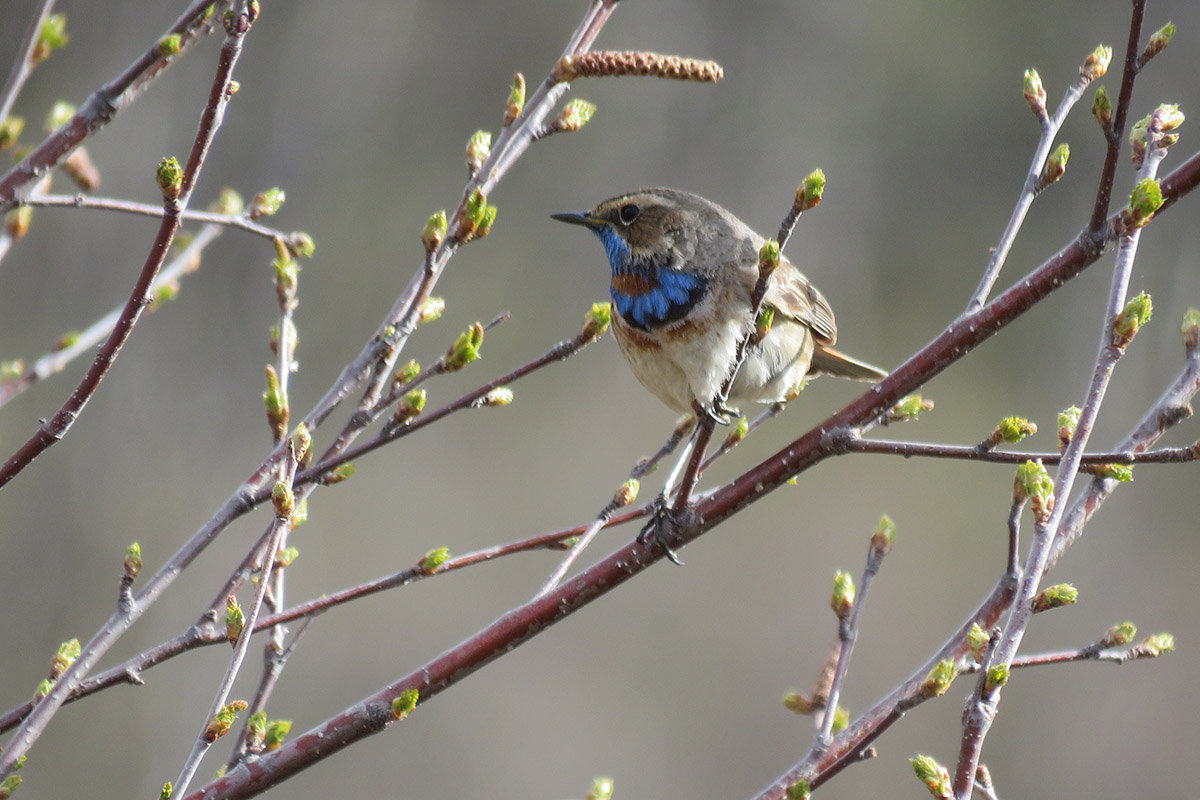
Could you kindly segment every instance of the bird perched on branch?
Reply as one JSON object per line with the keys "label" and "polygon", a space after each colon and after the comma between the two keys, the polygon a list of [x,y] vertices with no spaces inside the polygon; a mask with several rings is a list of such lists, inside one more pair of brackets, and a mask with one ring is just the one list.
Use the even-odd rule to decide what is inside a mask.
{"label": "bird perched on branch", "polygon": [[774,313],[767,335],[749,347],[726,399],[720,396],[740,341],[756,328],[751,299],[759,276],[759,250],[765,240],[721,206],[697,195],[668,188],[638,190],[603,201],[589,211],[553,214],[554,219],[587,227],[603,242],[610,264],[614,336],[639,382],[672,409],[710,415],[719,421],[744,402],[777,402],[792,397],[806,376],[825,374],[865,381],[881,380],[887,373],[835,350],[836,328],[830,304],[793,264],[782,258],[769,280],[761,307]]}

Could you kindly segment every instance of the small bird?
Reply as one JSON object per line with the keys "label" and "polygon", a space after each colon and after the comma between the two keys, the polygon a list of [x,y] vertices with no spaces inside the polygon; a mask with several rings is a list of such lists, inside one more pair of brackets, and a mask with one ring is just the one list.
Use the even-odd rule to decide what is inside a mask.
{"label": "small bird", "polygon": [[887,373],[835,350],[836,329],[831,306],[796,267],[784,258],[770,277],[762,305],[775,311],[768,335],[749,348],[727,398],[719,397],[741,339],[755,328],[751,299],[758,277],[758,253],[765,240],[723,207],[697,195],[669,188],[651,188],[628,193],[601,202],[589,211],[552,214],[553,219],[589,228],[603,242],[610,264],[614,335],[627,362],[642,385],[673,410],[707,414],[720,421],[742,403],[783,401],[793,396],[806,377],[822,374],[875,382]]}

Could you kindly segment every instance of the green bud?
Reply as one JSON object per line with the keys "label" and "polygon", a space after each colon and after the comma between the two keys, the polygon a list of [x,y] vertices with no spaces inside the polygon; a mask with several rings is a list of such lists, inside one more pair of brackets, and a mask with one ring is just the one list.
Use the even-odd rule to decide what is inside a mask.
{"label": "green bud", "polygon": [[271,216],[277,213],[286,199],[285,191],[277,187],[273,187],[256,195],[252,200],[247,213],[251,219],[267,216]]}
{"label": "green bud", "polygon": [[245,739],[247,747],[251,752],[261,752],[263,747],[267,722],[267,716],[265,710],[258,710],[248,718],[245,731]]}
{"label": "green bud", "polygon": [[419,415],[424,410],[427,398],[425,389],[415,389],[405,394],[399,403],[394,416],[395,424],[404,424]]}
{"label": "green bud", "polygon": [[1095,465],[1085,469],[1088,473],[1100,478],[1116,480],[1120,482],[1133,482],[1132,465],[1114,464]]}
{"label": "green bud", "polygon": [[512,403],[514,399],[514,394],[512,390],[507,387],[498,387],[489,391],[477,399],[473,404],[474,407],[501,407],[506,406]]}
{"label": "green bud", "polygon": [[448,227],[447,215],[445,210],[440,210],[429,217],[421,235],[421,241],[427,253],[433,252],[443,240],[446,234]]}
{"label": "green bud", "polygon": [[592,103],[582,99],[576,98],[567,103],[550,127],[553,132],[576,132],[589,122],[597,107]]}
{"label": "green bud", "polygon": [[302,421],[297,427],[291,437],[293,450],[298,461],[303,461],[312,444],[312,437],[306,424]]}
{"label": "green bud", "polygon": [[51,690],[55,682],[53,679],[47,678],[42,680],[35,689],[32,699],[35,703],[39,700],[47,695]]}
{"label": "green bud", "polygon": [[611,303],[597,303],[592,305],[591,310],[585,315],[580,336],[585,343],[594,341],[606,332],[611,322]]}
{"label": "green bud", "polygon": [[773,325],[775,314],[775,308],[764,304],[758,313],[756,320],[754,336],[754,342],[760,342],[768,336]]}
{"label": "green bud", "polygon": [[173,793],[173,784],[170,780],[164,783],[164,784],[160,792],[159,800],[170,800]]}
{"label": "green bud", "polygon": [[855,588],[853,579],[848,572],[838,570],[835,574],[833,591],[831,597],[831,606],[839,619],[845,619],[852,610],[855,597]]}
{"label": "green bud", "polygon": [[60,336],[55,342],[54,347],[54,351],[61,351],[73,346],[78,342],[80,334],[78,331],[68,331]]}
{"label": "green bud", "polygon": [[991,693],[1004,686],[1009,678],[1010,672],[1010,667],[1005,664],[999,664],[989,668],[987,672],[985,683],[985,692]]}
{"label": "green bud", "polygon": [[614,790],[614,783],[612,779],[607,777],[598,777],[593,779],[592,786],[586,797],[586,800],[611,800]]}
{"label": "green bud", "polygon": [[523,110],[526,97],[526,80],[522,73],[518,72],[514,76],[506,106],[502,126],[507,127],[511,125]]}
{"label": "green bud", "polygon": [[273,720],[268,723],[263,740],[263,749],[267,752],[278,749],[283,743],[293,724],[291,720]]}
{"label": "green bud", "polygon": [[352,463],[345,463],[331,470],[323,475],[320,481],[323,485],[330,486],[347,480],[355,474],[356,470]]}
{"label": "green bud", "polygon": [[1068,143],[1060,143],[1047,159],[1041,177],[1041,186],[1047,186],[1056,182],[1065,174],[1067,162],[1070,154],[1070,149]]}
{"label": "green bud", "polygon": [[15,146],[24,127],[25,120],[21,117],[7,116],[0,123],[0,150],[6,150]]}
{"label": "green bud", "polygon": [[468,197],[465,202],[460,220],[460,237],[464,242],[473,237],[479,226],[487,207],[486,197],[480,190],[476,189]]}
{"label": "green bud", "polygon": [[268,364],[265,368],[267,387],[263,394],[263,398],[268,420],[272,431],[278,439],[282,439],[286,433],[290,416],[287,396],[284,392],[277,373],[273,365]]}
{"label": "green bud", "polygon": [[69,35],[66,30],[66,14],[56,13],[47,17],[41,26],[31,60],[34,65],[40,64],[50,56],[52,52],[65,46],[69,40]]}
{"label": "green bud", "polygon": [[81,644],[76,637],[61,644],[51,662],[49,673],[50,679],[56,679],[72,665],[81,653]]}
{"label": "green bud", "polygon": [[984,660],[990,641],[990,635],[977,623],[973,623],[967,635],[967,643],[974,659],[977,663],[982,664]]}
{"label": "green bud", "polygon": [[1185,348],[1194,349],[1200,344],[1200,309],[1194,308],[1189,308],[1185,313],[1181,327],[1181,333],[1183,337]]}
{"label": "green bud", "polygon": [[484,210],[479,222],[474,238],[480,239],[488,235],[497,217],[498,211],[497,207],[493,205],[488,205]]}
{"label": "green bud", "polygon": [[924,400],[920,394],[911,394],[898,401],[888,413],[887,418],[889,422],[898,422],[914,420],[918,419],[920,413],[934,409],[934,402]]}
{"label": "green bud", "polygon": [[393,379],[393,385],[397,387],[405,385],[413,381],[421,373],[421,366],[415,359],[411,359],[397,370]]}
{"label": "green bud", "polygon": [[1098,643],[1101,649],[1127,646],[1137,634],[1137,628],[1134,623],[1127,621],[1111,626]]}
{"label": "green bud", "polygon": [[925,755],[920,755],[910,759],[910,763],[916,775],[925,785],[933,796],[939,800],[953,800],[953,794],[949,772],[932,757]]}
{"label": "green bud", "polygon": [[167,58],[178,54],[181,48],[182,38],[180,34],[169,34],[161,37],[157,45],[157,50],[160,57]]}
{"label": "green bud", "polygon": [[1159,131],[1163,133],[1169,133],[1175,130],[1182,125],[1186,117],[1179,109],[1178,104],[1163,104],[1158,107],[1151,117],[1157,122]]}
{"label": "green bud", "polygon": [[834,718],[831,730],[834,735],[844,730],[848,727],[850,720],[850,715],[848,709],[839,705],[834,711]]}
{"label": "green bud", "polygon": [[1128,345],[1140,328],[1148,322],[1152,315],[1152,306],[1151,297],[1143,292],[1129,301],[1118,315],[1113,325],[1113,345],[1122,348]]}
{"label": "green bud", "polygon": [[1149,126],[1152,120],[1152,116],[1148,115],[1132,124],[1130,131],[1131,159],[1136,169],[1140,168],[1144,160],[1149,144]]}
{"label": "green bud", "polygon": [[295,498],[291,485],[285,481],[278,481],[274,486],[272,490],[272,500],[275,512],[277,517],[283,519],[289,519],[295,507]]}
{"label": "green bud", "polygon": [[404,691],[392,701],[391,707],[393,716],[397,720],[403,719],[416,708],[419,700],[419,691],[416,689],[409,689]]}
{"label": "green bud", "polygon": [[173,156],[161,160],[156,171],[156,181],[165,200],[174,200],[178,198],[182,188],[183,170],[178,161]]}
{"label": "green bud", "polygon": [[492,136],[490,132],[483,130],[478,130],[469,138],[466,148],[466,163],[470,174],[474,175],[483,165],[490,154],[492,141]]}
{"label": "green bud", "polygon": [[614,506],[618,508],[624,507],[629,505],[636,500],[640,489],[640,481],[634,478],[630,478],[623,483],[615,493],[612,501]]}
{"label": "green bud", "polygon": [[308,232],[297,231],[290,234],[287,238],[286,244],[289,251],[292,256],[298,258],[311,258],[315,252],[315,241]]}
{"label": "green bud", "polygon": [[1036,116],[1041,117],[1046,114],[1046,93],[1039,74],[1036,69],[1030,68],[1025,71],[1023,83],[1023,95],[1030,108]]}
{"label": "green bud", "polygon": [[883,514],[880,519],[872,536],[871,543],[872,550],[882,556],[887,554],[892,549],[897,531],[895,524],[888,514]]}
{"label": "green bud", "polygon": [[289,546],[279,550],[276,554],[274,563],[277,568],[287,568],[298,557],[299,553],[298,549],[294,546]]}
{"label": "green bud", "polygon": [[9,211],[5,218],[4,230],[14,241],[23,237],[28,233],[31,222],[32,212],[33,210],[32,206],[20,206]]}
{"label": "green bud", "polygon": [[47,132],[52,133],[70,121],[76,113],[76,106],[63,100],[55,101],[43,124]]}
{"label": "green bud", "polygon": [[951,659],[943,659],[932,668],[923,681],[920,691],[923,697],[930,698],[943,695],[948,690],[958,674],[957,664]]}
{"label": "green bud", "polygon": [[480,349],[484,336],[484,330],[481,323],[476,322],[473,326],[462,334],[447,352],[444,358],[444,370],[449,371],[455,371],[460,370],[468,364],[480,358]]}
{"label": "green bud", "polygon": [[809,210],[820,204],[826,185],[826,179],[822,169],[816,169],[805,178],[796,193],[795,206],[801,212]]}
{"label": "green bud", "polygon": [[778,242],[774,240],[767,240],[759,250],[758,259],[759,279],[764,280],[770,276],[779,265],[781,256],[780,249]]}
{"label": "green bud", "polygon": [[238,713],[248,708],[248,702],[238,700],[224,705],[211,719],[202,737],[205,742],[212,743],[229,731],[236,720]]}
{"label": "green bud", "polygon": [[804,695],[794,691],[787,692],[783,699],[783,705],[789,710],[797,714],[810,715],[817,709],[817,705],[814,700],[809,698]]}
{"label": "green bud", "polygon": [[14,360],[0,361],[0,383],[17,379],[25,372],[25,364],[23,359],[12,359]]}
{"label": "green bud", "polygon": [[0,800],[8,800],[23,782],[23,777],[18,775],[11,775],[0,782]]}
{"label": "green bud", "polygon": [[446,305],[444,298],[440,297],[428,297],[423,301],[418,314],[418,324],[422,324],[436,320],[440,318],[444,312]]}
{"label": "green bud", "polygon": [[135,541],[127,547],[123,564],[124,576],[127,581],[132,581],[140,571],[143,566],[141,548],[139,543]]}
{"label": "green bud", "polygon": [[1037,425],[1024,418],[1014,417],[1003,418],[986,442],[992,447],[1001,442],[1012,443],[1020,443],[1026,436],[1035,435],[1038,429]]}
{"label": "green bud", "polygon": [[445,547],[431,549],[419,562],[420,569],[427,574],[433,574],[447,561],[451,558],[449,549]]}
{"label": "green bud", "polygon": [[1040,460],[1028,461],[1018,467],[1014,485],[1014,498],[1021,499],[1026,497],[1030,499],[1035,520],[1040,524],[1045,523],[1049,518],[1055,504],[1055,498],[1053,493],[1054,483]]}
{"label": "green bud", "polygon": [[243,610],[234,595],[228,595],[224,619],[226,627],[226,638],[231,645],[235,645],[244,629],[246,618]]}
{"label": "green bud", "polygon": [[1094,80],[1106,74],[1112,57],[1112,48],[1104,45],[1099,45],[1086,59],[1080,70],[1080,75],[1090,80]]}
{"label": "green bud", "polygon": [[1031,609],[1032,613],[1039,613],[1053,609],[1071,605],[1077,602],[1078,596],[1078,590],[1071,584],[1060,584],[1042,590],[1032,601]]}
{"label": "green bud", "polygon": [[786,800],[808,800],[811,795],[811,791],[809,783],[805,780],[801,780],[789,785],[786,790],[785,796]]}
{"label": "green bud", "polygon": [[741,442],[749,432],[749,422],[747,418],[743,416],[738,419],[731,429],[724,442],[723,447],[727,449],[735,446]]}
{"label": "green bud", "polygon": [[1141,56],[1143,62],[1147,61],[1162,52],[1169,44],[1176,32],[1176,27],[1173,23],[1169,22],[1151,36],[1149,41]]}
{"label": "green bud", "polygon": [[1071,406],[1059,413],[1057,419],[1060,450],[1065,450],[1066,446],[1070,443],[1080,419],[1081,409],[1077,406]]}
{"label": "green bud", "polygon": [[1111,101],[1105,87],[1100,85],[1096,90],[1092,106],[1092,113],[1103,131],[1106,133],[1111,130],[1112,124],[1112,117],[1113,111]]}
{"label": "green bud", "polygon": [[[289,520],[291,528],[294,529],[307,522],[308,516],[307,496],[304,499],[299,502],[293,512],[290,520]],[[294,548],[288,547],[284,552],[296,550]]]}
{"label": "green bud", "polygon": [[223,187],[220,191],[217,200],[210,206],[210,210],[219,213],[231,216],[240,216],[244,211],[244,202],[242,196],[234,189],[227,187]]}
{"label": "green bud", "polygon": [[1175,647],[1175,640],[1173,635],[1169,633],[1160,633],[1151,636],[1144,640],[1138,647],[1140,657],[1156,657],[1160,655],[1174,651]]}

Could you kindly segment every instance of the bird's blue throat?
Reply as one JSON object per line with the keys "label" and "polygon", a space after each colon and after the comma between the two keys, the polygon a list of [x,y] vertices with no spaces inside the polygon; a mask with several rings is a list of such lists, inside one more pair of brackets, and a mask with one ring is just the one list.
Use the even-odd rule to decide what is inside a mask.
{"label": "bird's blue throat", "polygon": [[627,242],[613,229],[607,225],[592,229],[603,243],[612,269],[611,296],[617,310],[628,324],[635,328],[646,331],[683,318],[702,300],[707,287],[707,279],[699,273],[668,268],[669,254],[664,253],[660,260],[651,256],[638,258],[633,255]]}

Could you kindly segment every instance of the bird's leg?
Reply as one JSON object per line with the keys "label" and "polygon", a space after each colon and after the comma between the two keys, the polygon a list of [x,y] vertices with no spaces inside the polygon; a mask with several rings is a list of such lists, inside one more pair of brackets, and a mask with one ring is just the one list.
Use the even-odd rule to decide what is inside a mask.
{"label": "bird's leg", "polygon": [[656,541],[663,549],[668,558],[677,565],[683,565],[666,541],[668,529],[686,514],[693,490],[698,479],[702,462],[715,425],[718,419],[713,411],[693,400],[697,422],[682,453],[674,466],[663,490],[655,501],[651,520],[643,527],[638,536],[638,542],[644,544],[652,532]]}

